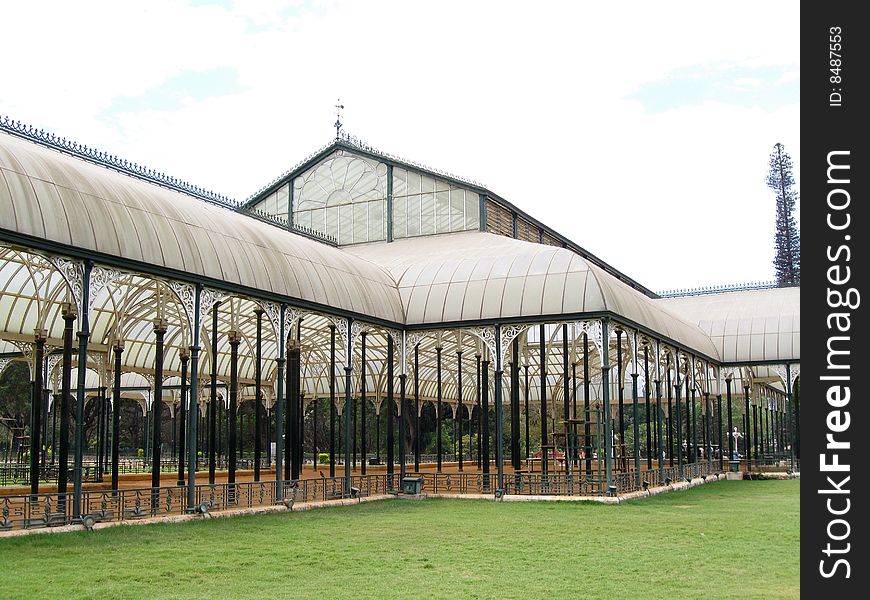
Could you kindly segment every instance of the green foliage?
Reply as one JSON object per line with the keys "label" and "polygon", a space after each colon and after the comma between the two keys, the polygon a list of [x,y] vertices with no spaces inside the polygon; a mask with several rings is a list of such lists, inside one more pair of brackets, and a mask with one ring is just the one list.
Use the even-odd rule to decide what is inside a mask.
{"label": "green foliage", "polygon": [[329,462],[329,454],[327,453],[318,453],[318,463],[323,464],[325,464]]}
{"label": "green foliage", "polygon": [[776,143],[770,156],[767,184],[776,195],[775,248],[774,266],[777,285],[800,285],[800,232],[794,217],[796,202],[799,198],[798,192],[794,189],[795,183],[793,172],[792,160],[782,144]]}
{"label": "green foliage", "polygon": [[[0,564],[16,566],[0,570],[0,586],[4,598],[30,598],[50,595],[49,589],[64,589],[64,598],[150,598],[169,595],[174,598],[249,598],[262,596],[288,598],[555,598],[643,598],[647,600],[682,598],[799,598],[800,480],[780,481],[727,481],[613,506],[570,502],[493,502],[466,500],[386,501],[317,510],[191,522],[183,524],[117,527],[91,532],[0,539]],[[137,557],[148,551],[148,568],[143,570],[142,562],[117,557]],[[46,565],[50,565],[51,582],[46,579]],[[82,565],[87,565],[87,577],[82,577]]]}
{"label": "green foliage", "polygon": [[137,455],[139,458],[143,458],[144,456],[144,449],[142,448],[137,448]]}
{"label": "green foliage", "polygon": [[31,390],[31,386],[29,370],[27,364],[23,362],[14,362],[5,369],[0,377],[0,416],[11,421],[2,420],[0,424],[4,425],[10,433],[12,427],[20,428],[29,425]]}

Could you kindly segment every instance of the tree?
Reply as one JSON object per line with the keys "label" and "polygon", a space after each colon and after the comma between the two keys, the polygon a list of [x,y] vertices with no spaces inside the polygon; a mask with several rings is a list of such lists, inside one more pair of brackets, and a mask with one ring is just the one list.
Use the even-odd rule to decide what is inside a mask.
{"label": "tree", "polygon": [[800,197],[794,188],[795,182],[792,169],[792,160],[781,143],[776,143],[770,156],[767,185],[776,193],[775,251],[774,266],[777,285],[800,285],[800,233],[794,217],[795,204]]}

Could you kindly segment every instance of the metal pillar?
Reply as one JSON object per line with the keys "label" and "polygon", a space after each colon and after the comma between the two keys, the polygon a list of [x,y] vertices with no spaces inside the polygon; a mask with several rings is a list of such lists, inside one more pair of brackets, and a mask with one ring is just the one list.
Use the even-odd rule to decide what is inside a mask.
{"label": "metal pillar", "polygon": [[190,354],[190,388],[188,412],[188,429],[187,433],[188,465],[187,511],[193,510],[196,498],[195,481],[195,476],[197,468],[197,425],[199,417],[198,394],[198,369],[200,348],[199,346],[201,325],[200,321],[201,309],[201,285],[197,284],[195,288],[194,303],[194,320],[191,333],[192,344],[189,348]]}
{"label": "metal pillar", "polygon": [[747,462],[747,468],[751,467],[751,451],[750,444],[751,438],[750,415],[750,393],[749,395],[750,385],[744,385],[744,399],[745,403],[744,420],[744,446]]}
{"label": "metal pillar", "polygon": [[[124,348],[123,340],[118,340],[113,347],[114,359],[114,374],[112,422],[112,447],[111,490],[118,490],[119,474],[120,420],[122,355]],[[186,360],[182,365],[186,368]]]}
{"label": "metal pillar", "polygon": [[585,331],[583,334],[583,362],[584,384],[584,452],[586,459],[586,473],[587,477],[592,477],[592,454],[591,437],[590,420],[591,416],[590,405],[590,381],[589,358],[589,350],[588,335]]}
{"label": "metal pillar", "polygon": [[644,344],[644,393],[646,418],[645,422],[646,428],[646,444],[647,466],[648,471],[652,469],[652,443],[651,420],[650,390],[649,367],[649,349],[645,341]]}
{"label": "metal pillar", "polygon": [[[637,489],[640,489],[641,485],[640,457],[639,444],[639,420],[638,391],[637,382],[639,374],[636,371],[631,374],[632,380],[632,397],[633,419],[633,431],[634,437],[633,444],[635,479]],[[636,367],[636,361],[633,356],[632,362]]]}
{"label": "metal pillar", "polygon": [[[189,355],[187,351],[181,350],[179,354],[181,365],[181,371],[179,411],[178,455],[178,469],[177,486],[183,486],[185,477],[185,461],[184,457],[188,395],[187,379]],[[120,378],[116,376],[116,385],[119,385]],[[113,445],[117,434],[113,432]],[[114,463],[113,465],[113,474],[114,472]]]}
{"label": "metal pillar", "polygon": [[[35,330],[35,343],[33,361],[33,375],[31,403],[30,450],[29,460],[30,474],[30,486],[31,494],[38,495],[39,485],[41,460],[41,442],[43,395],[43,366],[46,335],[45,330]],[[78,370],[83,370],[81,365]]]}
{"label": "metal pillar", "polygon": [[457,413],[459,426],[458,466],[458,471],[463,471],[463,428],[464,413],[462,379],[462,351],[461,347],[457,352]]}
{"label": "metal pillar", "polygon": [[529,364],[524,364],[524,404],[525,446],[525,457],[528,459],[530,455],[530,427],[529,404],[530,395],[529,390]]}
{"label": "metal pillar", "polygon": [[616,328],[617,372],[616,380],[617,386],[618,414],[619,446],[616,451],[616,456],[619,458],[621,470],[623,462],[625,451],[624,401],[624,387],[621,338],[623,333],[622,328]]}
{"label": "metal pillar", "polygon": [[[59,434],[60,442],[58,472],[58,487],[59,501],[65,505],[69,472],[69,403],[71,387],[72,342],[74,321],[77,317],[73,309],[68,304],[63,313],[64,326],[61,393],[60,402],[60,430]],[[113,490],[118,488],[113,485]]]}
{"label": "metal pillar", "polygon": [[93,264],[89,261],[85,261],[83,270],[81,304],[81,314],[80,329],[77,335],[79,341],[78,356],[75,427],[74,462],[74,478],[73,519],[78,521],[81,517],[82,483],[83,468],[84,436],[84,413],[86,377],[87,351],[88,342],[90,335],[89,317],[90,295],[90,275]]}
{"label": "metal pillar", "polygon": [[299,445],[298,441],[299,431],[298,423],[300,403],[301,350],[298,340],[291,340],[288,349],[287,372],[287,383],[286,398],[287,406],[285,458],[285,477],[289,482],[299,479],[301,462],[297,456]]}
{"label": "metal pillar", "polygon": [[682,428],[682,416],[681,412],[682,408],[680,375],[679,370],[679,357],[675,353],[674,358],[675,365],[674,374],[675,405],[676,409],[675,421],[676,423],[676,448],[678,471],[678,476],[682,479],[684,475],[684,464],[682,448],[683,435]]}
{"label": "metal pillar", "polygon": [[278,349],[276,387],[275,419],[276,435],[275,469],[276,487],[276,500],[283,500],[284,484],[284,447],[285,443],[284,432],[285,392],[286,340],[285,323],[286,306],[281,304],[277,345]]}
{"label": "metal pillar", "polygon": [[601,323],[602,342],[601,355],[602,391],[602,398],[604,413],[605,459],[606,490],[609,495],[613,487],[613,445],[611,419],[610,394],[610,382],[609,373],[610,369],[609,358],[609,332],[608,328],[609,322],[609,318],[602,318]]}
{"label": "metal pillar", "polygon": [[545,325],[541,324],[539,328],[540,341],[539,339],[540,389],[541,417],[541,436],[542,474],[546,476],[548,472],[548,468],[549,456],[547,447],[548,443],[548,435],[547,422],[548,418],[547,403],[547,373],[546,369],[547,365],[546,346],[545,340],[546,334]]}
{"label": "metal pillar", "polygon": [[211,392],[209,404],[207,408],[208,430],[207,440],[209,469],[209,484],[215,484],[216,456],[217,428],[217,366],[218,358],[217,354],[218,342],[218,310],[221,303],[217,301],[212,308],[211,353]]}
{"label": "metal pillar", "polygon": [[437,472],[442,473],[442,414],[443,410],[442,399],[441,355],[442,349],[439,339],[439,345],[435,348],[436,352],[436,394],[437,402],[436,425],[436,450]]}
{"label": "metal pillar", "polygon": [[336,399],[335,392],[335,385],[336,381],[335,376],[335,356],[336,329],[334,324],[330,324],[330,366],[329,389],[330,413],[330,442],[329,446],[330,462],[330,477],[335,478],[335,434],[336,408],[335,403]]}
{"label": "metal pillar", "polygon": [[254,399],[255,405],[254,442],[254,481],[259,482],[261,478],[262,427],[262,318],[264,311],[258,307],[254,312],[256,316],[255,366],[255,395]]}
{"label": "metal pillar", "polygon": [[500,325],[495,325],[496,359],[496,367],[494,375],[495,393],[496,443],[497,489],[504,490],[503,423],[503,401],[502,403],[503,386],[502,351]]}
{"label": "metal pillar", "polygon": [[[235,484],[237,461],[237,433],[238,411],[238,348],[242,338],[238,331],[229,331],[228,338],[230,346],[230,372],[228,429],[229,435],[228,446],[228,484]],[[234,489],[230,487],[231,499],[235,500]]]}
{"label": "metal pillar", "polygon": [[[401,410],[399,416],[399,455],[400,477],[404,477],[406,472],[406,451],[405,446],[406,426],[405,417],[407,408],[406,403],[406,384],[407,374],[403,372],[399,375],[400,385],[400,396],[399,405]],[[403,360],[402,372],[406,367]]]}
{"label": "metal pillar", "polygon": [[350,496],[351,488],[351,454],[352,434],[351,429],[352,407],[351,387],[352,381],[352,351],[353,347],[352,330],[352,319],[348,319],[346,324],[347,330],[345,372],[345,405],[343,410],[345,435],[344,438],[344,447],[345,481],[344,496]]}
{"label": "metal pillar", "polygon": [[[481,425],[482,447],[482,471],[484,475],[489,475],[490,471],[490,446],[489,423],[489,357],[485,356],[481,363],[481,415],[482,421]],[[484,490],[489,490],[489,481],[488,477],[484,477]]]}
{"label": "metal pillar", "polygon": [[510,429],[510,437],[511,463],[514,470],[521,470],[520,446],[519,399],[519,338],[515,337],[511,345],[510,380],[510,412],[511,416]]}
{"label": "metal pillar", "polygon": [[387,430],[387,450],[386,454],[387,466],[387,473],[391,475],[394,474],[394,446],[395,442],[394,435],[394,418],[395,409],[394,386],[394,340],[392,334],[387,334]]}
{"label": "metal pillar", "polygon": [[361,334],[361,366],[360,389],[360,435],[359,440],[360,454],[361,474],[366,476],[367,470],[367,422],[366,375],[367,371],[366,348],[367,333],[364,330]]}
{"label": "metal pillar", "polygon": [[152,432],[152,461],[151,476],[152,498],[152,510],[157,510],[160,495],[152,490],[160,487],[160,472],[162,452],[162,413],[163,403],[162,399],[163,383],[164,348],[164,337],[167,329],[165,319],[157,318],[154,322],[155,343],[154,384],[154,396],[152,400],[153,425]]}
{"label": "metal pillar", "polygon": [[419,343],[414,347],[414,388],[415,410],[415,429],[414,452],[414,471],[419,473],[420,469],[421,443],[420,422],[419,370]]}

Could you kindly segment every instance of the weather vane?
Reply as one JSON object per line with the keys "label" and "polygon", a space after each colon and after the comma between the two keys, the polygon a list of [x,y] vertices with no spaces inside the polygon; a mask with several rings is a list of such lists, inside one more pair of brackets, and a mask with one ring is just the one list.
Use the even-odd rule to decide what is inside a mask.
{"label": "weather vane", "polygon": [[336,131],[336,140],[338,140],[340,136],[340,131],[342,127],[341,116],[341,111],[344,109],[344,105],[340,103],[340,98],[335,106],[336,110],[336,120],[334,124]]}

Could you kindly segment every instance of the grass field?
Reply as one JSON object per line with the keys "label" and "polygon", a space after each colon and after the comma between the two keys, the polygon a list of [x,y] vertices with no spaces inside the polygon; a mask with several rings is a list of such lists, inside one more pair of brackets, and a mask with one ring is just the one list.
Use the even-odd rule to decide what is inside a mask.
{"label": "grass field", "polygon": [[799,597],[799,480],[779,481],[725,481],[616,506],[587,503],[501,503],[467,500],[387,501],[309,511],[178,524],[110,528],[100,531],[0,539],[0,597],[5,598],[460,598],[567,598],[770,599]]}

